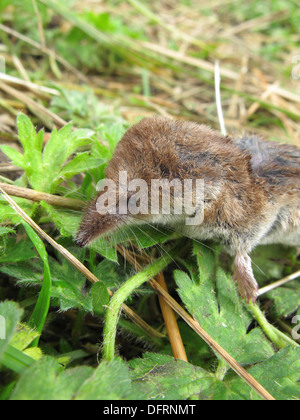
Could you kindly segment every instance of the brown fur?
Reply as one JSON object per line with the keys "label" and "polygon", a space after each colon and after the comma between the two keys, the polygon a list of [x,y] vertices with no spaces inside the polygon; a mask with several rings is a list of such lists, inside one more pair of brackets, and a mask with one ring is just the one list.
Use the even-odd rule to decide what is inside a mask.
{"label": "brown fur", "polygon": [[[240,139],[225,137],[218,132],[204,125],[182,121],[156,117],[143,120],[129,129],[115,149],[114,155],[106,170],[106,177],[113,180],[118,184],[119,171],[127,170],[129,181],[133,179],[144,179],[150,187],[151,179],[205,179],[205,203],[203,224],[189,229],[176,219],[165,218],[165,224],[173,224],[177,230],[201,239],[215,239],[223,243],[232,255],[246,255],[258,244],[276,241],[300,246],[300,186],[299,181],[300,169],[300,150],[292,146],[282,145],[252,136],[245,136]],[[102,216],[96,213],[95,200],[86,211],[76,242],[83,246],[98,236],[116,228],[125,221],[121,216]],[[243,272],[242,266],[248,258],[237,258],[238,274]],[[138,215],[139,222],[156,221],[154,217]],[[127,221],[132,222],[129,215]],[[247,272],[249,277],[249,266]]]}

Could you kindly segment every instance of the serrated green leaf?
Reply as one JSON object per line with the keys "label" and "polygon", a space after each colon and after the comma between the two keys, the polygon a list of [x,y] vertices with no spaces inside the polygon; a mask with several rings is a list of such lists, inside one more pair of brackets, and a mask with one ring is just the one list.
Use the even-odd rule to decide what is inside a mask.
{"label": "serrated green leaf", "polygon": [[103,361],[94,372],[92,376],[86,380],[76,395],[75,400],[113,400],[136,399],[142,399],[143,395],[137,388],[132,385],[130,370],[125,362],[120,359],[116,359],[109,363]]}
{"label": "serrated green leaf", "polygon": [[[15,225],[19,224],[22,219],[20,215],[16,213],[16,212],[7,202],[1,195],[0,198],[0,223],[10,223]],[[31,216],[33,212],[36,207],[36,204],[32,204],[32,203],[25,199],[15,197],[14,200],[23,210],[27,215]]]}
{"label": "serrated green leaf", "polygon": [[33,141],[33,140],[36,136],[36,131],[29,117],[22,113],[20,113],[17,118],[17,124],[19,136],[20,141],[25,151],[31,148],[35,145]]}
{"label": "serrated green leaf", "polygon": [[14,390],[10,399],[13,400],[71,400],[85,380],[90,377],[93,372],[93,369],[89,367],[81,367],[65,370],[61,367],[58,361],[50,357],[44,357],[43,359],[35,363],[22,374]]}
{"label": "serrated green leaf", "polygon": [[169,356],[157,354],[145,353],[142,359],[135,359],[129,363],[133,371],[133,377],[142,393],[147,395],[147,399],[156,400],[184,400],[202,392],[210,386],[214,379],[213,374],[201,368],[179,360],[175,360]]}
{"label": "serrated green leaf", "polygon": [[63,127],[59,130],[54,129],[51,134],[51,136],[44,149],[43,156],[43,162],[45,166],[50,168],[55,162],[60,167],[69,156],[68,145],[69,139],[71,135],[72,129],[72,124],[70,123]]}
{"label": "serrated green leaf", "polygon": [[[24,149],[24,156],[8,146],[4,146],[4,150],[13,161],[17,165],[24,169],[31,187],[36,190],[54,194],[56,188],[65,178],[72,177],[72,175],[88,168],[95,168],[100,163],[92,158],[85,166],[80,159],[75,157],[75,162],[70,163],[70,167],[66,167],[65,172],[60,175],[60,171],[67,160],[76,150],[80,146],[91,143],[92,130],[82,129],[72,132],[72,124],[70,123],[65,126],[58,131],[54,129],[49,140],[46,145],[42,155],[42,149],[44,134],[43,130],[37,134],[33,125],[29,118],[23,114],[19,114],[17,121],[19,137]],[[80,160],[81,166],[79,164]]]}
{"label": "serrated green leaf", "polygon": [[72,129],[72,124],[68,124],[62,128],[58,131],[55,129],[52,131],[50,139],[46,145],[44,149],[43,156],[43,174],[41,186],[42,191],[49,193],[53,193],[54,190],[52,185],[53,181],[58,178],[61,169],[64,163],[69,156],[68,151],[68,144]]}
{"label": "serrated green leaf", "polygon": [[42,146],[44,135],[43,130],[37,134],[35,129],[30,119],[24,114],[19,114],[17,119],[17,123],[20,142],[22,143],[24,151],[24,156],[23,160],[24,162],[22,167],[25,171],[29,181],[30,185],[35,189],[41,191],[41,184],[43,176],[42,159]]}
{"label": "serrated green leaf", "polygon": [[131,381],[131,373],[128,367],[124,361],[117,359],[110,363],[103,362],[95,369],[88,367],[80,367],[63,370],[58,361],[51,357],[44,357],[42,360],[35,363],[26,370],[21,376],[11,396],[10,400],[103,400],[142,399],[144,396]]}
{"label": "serrated green leaf", "polygon": [[87,144],[91,141],[90,136],[94,133],[90,130],[85,130],[83,129],[72,132],[72,124],[68,124],[59,131],[55,130],[52,132],[51,137],[44,149],[43,166],[44,164],[44,174],[45,178],[44,183],[45,189],[48,182],[50,191],[51,193],[56,186],[56,183],[52,181],[57,179],[64,163],[77,148],[83,145]]}
{"label": "serrated green leaf", "polygon": [[[290,346],[281,350],[269,359],[249,369],[249,373],[263,386],[268,390],[275,399],[282,400],[300,400],[300,348],[294,348]],[[231,391],[231,395],[239,395],[245,399],[259,399],[240,378],[236,378],[229,382]]]}
{"label": "serrated green leaf", "polygon": [[[91,297],[84,293],[84,288],[85,280],[84,276],[75,269],[66,259],[58,260],[49,257],[49,263],[51,274],[52,284],[51,293],[51,297],[59,300],[61,310],[65,311],[71,308],[80,308],[88,312],[92,312],[92,306]],[[0,271],[21,280],[17,284],[22,284],[36,286],[41,286],[44,273],[43,263],[38,260],[33,263],[29,261],[26,263],[16,263],[13,265],[0,266]],[[84,249],[75,248],[82,254],[86,252]]]}
{"label": "serrated green leaf", "polygon": [[0,256],[0,264],[9,263],[15,263],[28,260],[29,259],[37,257],[32,245],[29,240],[24,240],[17,243],[15,238],[9,238],[6,242],[5,246]]}
{"label": "serrated green leaf", "polygon": [[[74,266],[64,258],[59,257],[60,262],[50,258],[50,266],[53,284],[52,291],[52,296],[59,299],[61,310],[66,310],[73,307],[84,309],[87,312],[91,312],[92,308],[91,297],[84,292],[85,278],[80,272],[73,267]],[[85,251],[80,249],[79,251],[84,257]],[[80,255],[75,256],[80,260]]]}
{"label": "serrated green leaf", "polygon": [[240,363],[247,364],[259,362],[268,358],[274,354],[271,344],[267,340],[259,328],[252,329],[248,334],[248,328],[252,320],[251,317],[244,307],[240,298],[237,292],[232,278],[221,269],[217,269],[215,274],[215,262],[212,252],[207,248],[198,244],[194,243],[194,253],[197,259],[199,270],[199,283],[193,282],[187,274],[178,270],[174,272],[175,280],[178,287],[178,293],[190,312],[198,321],[203,328],[230,354]]}
{"label": "serrated green leaf", "polygon": [[88,152],[78,154],[73,160],[63,167],[63,168],[60,173],[60,177],[62,177],[66,179],[70,178],[76,174],[88,171],[92,169],[97,168],[102,165],[106,162],[104,159],[96,158],[92,158]]}
{"label": "serrated green leaf", "polygon": [[101,135],[108,143],[110,147],[110,151],[113,152],[117,144],[120,140],[125,131],[124,123],[122,122],[116,122],[116,123],[104,126],[101,130]]}
{"label": "serrated green leaf", "polygon": [[77,156],[70,162],[63,167],[68,158],[75,152],[78,147],[90,143],[91,139],[86,136],[91,136],[93,132],[90,130],[79,130],[71,132],[73,126],[69,124],[57,132],[58,131],[54,130],[49,141],[44,150],[44,158],[43,162],[44,172],[44,180],[43,189],[45,192],[48,187],[50,193],[53,193],[59,184],[65,179],[71,178],[75,174],[94,168],[103,163],[102,161],[91,158],[88,159],[88,153],[84,153]]}
{"label": "serrated green leaf", "polygon": [[79,308],[84,310],[87,312],[92,312],[92,304],[90,296],[84,296],[82,292],[76,286],[71,284],[70,281],[56,280],[52,289],[51,297],[59,299],[60,307],[61,311],[66,311],[72,308]]}
{"label": "serrated green leaf", "polygon": [[7,145],[1,145],[0,148],[1,151],[11,160],[13,164],[19,167],[24,169],[24,157],[22,154],[12,147]]}
{"label": "serrated green leaf", "polygon": [[103,260],[102,262],[98,264],[94,271],[95,276],[100,280],[104,282],[104,284],[108,287],[116,287],[116,285],[121,283],[125,281],[126,278],[124,274],[119,272],[117,269],[118,267],[115,262],[114,262],[107,260]]}
{"label": "serrated green leaf", "polygon": [[73,210],[63,209],[59,209],[52,206],[42,201],[41,206],[46,209],[48,213],[57,227],[60,231],[61,235],[65,237],[75,237],[79,227],[82,216],[81,212],[76,212]]}
{"label": "serrated green leaf", "polygon": [[0,265],[0,272],[4,273],[14,278],[22,280],[23,283],[28,284],[32,283],[33,284],[41,284],[42,274],[42,267],[40,267],[41,271],[37,271],[39,266],[38,260],[33,264],[28,261],[25,263],[19,263]]}

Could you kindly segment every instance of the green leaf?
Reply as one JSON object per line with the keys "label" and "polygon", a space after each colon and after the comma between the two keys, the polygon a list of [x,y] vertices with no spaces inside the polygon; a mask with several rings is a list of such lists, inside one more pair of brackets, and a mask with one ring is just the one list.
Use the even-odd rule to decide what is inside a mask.
{"label": "green leaf", "polygon": [[185,400],[204,391],[210,386],[214,379],[213,374],[201,368],[179,360],[174,360],[172,357],[158,354],[145,353],[142,359],[136,359],[129,362],[130,366],[134,371],[133,378],[136,382],[141,392],[147,395],[147,400]]}
{"label": "green leaf", "polygon": [[22,351],[26,349],[35,339],[39,337],[40,334],[35,330],[26,324],[22,323],[24,324],[20,324],[11,341],[11,345],[15,348]]}
{"label": "green leaf", "polygon": [[50,139],[46,145],[44,149],[43,156],[43,177],[41,185],[42,191],[50,193],[54,192],[53,191],[53,185],[52,187],[53,180],[57,179],[64,162],[69,157],[68,146],[69,138],[71,134],[72,128],[72,124],[68,124],[58,131],[55,129],[52,131]]}
{"label": "green leaf", "polygon": [[23,310],[14,302],[6,301],[0,303],[0,363],[7,368],[12,370],[16,373],[21,373],[25,369],[32,364],[33,360],[28,356],[18,349],[14,347],[13,348],[14,336],[23,313]]}
{"label": "green leaf", "polygon": [[61,235],[66,237],[75,236],[79,228],[82,215],[80,212],[75,212],[74,210],[62,209],[57,208],[50,205],[42,201],[41,206],[46,209],[51,218],[57,227],[60,231]]}
{"label": "green leaf", "polygon": [[31,186],[35,189],[41,191],[41,185],[43,177],[42,158],[42,146],[44,135],[43,131],[37,134],[33,125],[29,118],[24,114],[19,114],[17,119],[17,123],[20,142],[22,143],[24,151],[24,163],[22,167],[25,171]]}
{"label": "green leaf", "polygon": [[33,364],[34,360],[30,356],[19,350],[10,345],[9,344],[6,350],[6,351],[3,355],[2,360],[2,364],[7,368],[11,370],[16,373],[20,374],[30,366]]}
{"label": "green leaf", "polygon": [[82,129],[72,132],[72,123],[68,124],[58,131],[55,129],[52,131],[50,139],[47,143],[42,154],[42,149],[44,134],[43,130],[37,134],[33,125],[29,118],[23,114],[19,114],[17,120],[20,142],[22,143],[24,151],[24,156],[5,145],[3,150],[13,161],[17,165],[23,168],[33,189],[49,193],[54,193],[57,186],[65,179],[83,170],[94,169],[101,162],[92,158],[84,166],[82,158],[76,156],[73,163],[71,162],[67,165],[63,174],[60,174],[61,169],[69,157],[75,152],[77,148],[91,142],[92,130]]}
{"label": "green leaf", "polygon": [[34,261],[34,264],[32,260],[25,263],[16,263],[12,264],[0,265],[0,272],[4,273],[10,276],[21,280],[20,284],[25,283],[26,285],[30,285],[30,283],[34,284],[41,284],[42,271],[38,272],[39,262]]}
{"label": "green leaf", "polygon": [[98,252],[101,250],[114,247],[120,243],[126,243],[130,241],[135,243],[141,248],[148,248],[155,245],[161,244],[165,242],[170,239],[173,234],[169,229],[159,226],[160,227],[150,226],[133,226],[129,228],[125,227],[121,228],[114,232],[107,238],[100,238],[92,243],[91,247]]}
{"label": "green leaf", "polygon": [[118,262],[118,258],[117,251],[115,247],[107,246],[103,245],[101,241],[100,244],[96,241],[95,243],[90,244],[90,248],[104,257],[104,258],[113,262],[116,263]]}
{"label": "green leaf", "polygon": [[[19,224],[22,219],[20,215],[16,213],[16,212],[7,202],[4,198],[0,196],[0,223],[4,223]],[[33,212],[36,207],[36,204],[32,204],[32,203],[25,199],[15,197],[14,200],[23,210],[27,215],[31,216]]]}
{"label": "green leaf", "polygon": [[17,118],[17,124],[19,136],[20,141],[23,146],[24,150],[28,150],[31,148],[35,148],[35,145],[39,147],[41,152],[41,144],[37,142],[36,141],[36,131],[29,117],[22,113],[20,113]]}
{"label": "green leaf", "polygon": [[5,234],[11,233],[15,233],[15,231],[13,229],[5,227],[1,227],[0,225],[0,236],[7,235]]}
{"label": "green leaf", "polygon": [[72,132],[69,137],[68,147],[67,151],[67,155],[69,156],[76,150],[80,147],[91,143],[93,135],[95,134],[93,130],[87,129],[76,129],[78,130]]}
{"label": "green leaf", "polygon": [[[40,333],[42,332],[49,309],[50,305],[52,283],[47,251],[43,242],[32,228],[26,222],[22,221],[22,225],[23,225],[29,237],[34,245],[40,256],[44,264],[44,271],[42,288],[37,301],[34,309],[29,321],[29,325],[34,328]],[[34,342],[36,345],[38,342],[38,338]]]}
{"label": "green leaf", "polygon": [[110,363],[102,362],[97,369],[83,366],[64,370],[60,365],[57,360],[51,357],[44,357],[42,360],[35,363],[22,374],[11,396],[10,400],[104,400],[139,399],[140,394],[137,389],[131,382],[130,371],[125,362],[117,359]]}
{"label": "green leaf", "polygon": [[88,379],[85,382],[78,392],[75,399],[78,400],[113,400],[136,399],[141,399],[143,395],[139,392],[137,388],[132,385],[130,371],[126,363],[120,359],[116,359],[109,363],[103,361],[94,372],[92,376]]}
{"label": "green leaf", "polygon": [[[56,129],[52,131],[50,139],[44,149],[42,166],[42,174],[40,188],[45,192],[53,193],[59,183],[63,181],[63,179],[73,175],[69,172],[64,173],[66,174],[59,174],[66,160],[76,151],[76,149],[81,146],[91,142],[90,136],[94,133],[90,130],[85,130],[83,129],[72,132],[72,124],[70,123],[58,131]],[[74,173],[78,173],[75,169]],[[93,162],[94,166],[95,162]]]}
{"label": "green leaf", "polygon": [[6,242],[6,244],[2,254],[0,257],[0,263],[15,263],[28,260],[29,259],[37,257],[32,245],[28,240],[24,240],[16,243],[16,238],[9,238]]}
{"label": "green leaf", "polygon": [[[268,360],[250,368],[248,371],[258,382],[268,390],[275,399],[282,400],[300,400],[300,348],[294,348],[289,346],[280,351]],[[236,395],[244,399],[258,399],[259,397],[251,391],[251,390],[241,379],[237,377],[226,383],[227,387],[230,387],[231,395],[231,400]]]}
{"label": "green leaf", "polygon": [[54,286],[52,289],[52,297],[59,299],[60,308],[62,311],[66,311],[72,308],[79,308],[84,310],[87,312],[92,312],[92,307],[91,298],[88,296],[84,296],[82,291],[78,289],[77,284],[71,284],[71,278],[69,278],[68,281],[63,280],[59,280],[55,281]]}
{"label": "green leaf", "polygon": [[40,360],[42,358],[43,354],[43,353],[40,347],[29,347],[31,348],[27,348],[23,351],[23,355],[24,354],[30,357],[31,359],[36,360]]}
{"label": "green leaf", "polygon": [[54,129],[51,134],[51,136],[44,149],[43,156],[43,162],[45,167],[52,167],[56,162],[59,169],[69,155],[68,146],[69,139],[72,131],[72,124],[70,123],[65,126],[59,130]]}
{"label": "green leaf", "polygon": [[22,221],[22,224],[25,229],[27,234],[38,252],[41,258],[44,263],[48,263],[48,255],[45,246],[43,242],[31,226],[30,226],[24,221]]}
{"label": "green leaf", "polygon": [[[50,261],[50,266],[52,278],[52,297],[59,299],[60,309],[64,311],[74,307],[82,309],[87,312],[92,312],[92,306],[91,297],[85,293],[84,287],[85,285],[85,278],[79,271],[75,269],[73,265],[64,258],[59,255],[58,261],[51,258]],[[71,248],[67,249],[80,260],[85,256],[85,249]],[[78,255],[74,252],[76,249],[79,254]]]}
{"label": "green leaf", "polygon": [[103,138],[107,141],[110,147],[110,151],[113,152],[116,146],[121,139],[125,131],[124,123],[122,122],[115,122],[117,123],[107,125],[102,128],[101,130],[101,134]]}
{"label": "green leaf", "polygon": [[115,287],[126,280],[126,274],[120,270],[118,270],[118,265],[114,262],[107,260],[103,260],[102,262],[98,264],[94,271],[95,276],[100,280],[103,281],[106,286],[114,288]]}
{"label": "green leaf", "polygon": [[0,303],[0,362],[3,354],[5,352],[16,329],[23,313],[23,311],[16,302],[5,301]]}
{"label": "green leaf", "polygon": [[283,278],[286,274],[285,272],[286,266],[289,262],[292,266],[292,260],[294,251],[293,248],[280,245],[270,245],[266,246],[261,246],[257,247],[253,253],[251,254],[251,258],[253,262],[253,270],[255,277],[261,286],[265,284],[269,284],[271,279],[275,280]]}
{"label": "green leaf", "polygon": [[266,298],[273,300],[272,312],[276,318],[286,317],[296,311],[300,306],[300,284],[299,279],[292,282],[285,287],[281,287],[266,294]]}
{"label": "green leaf", "polygon": [[[64,311],[73,308],[79,308],[88,312],[92,312],[92,306],[91,297],[84,292],[85,279],[83,275],[76,270],[69,262],[64,259],[56,259],[49,257],[49,263],[51,274],[52,283],[51,292],[51,297],[58,299],[60,305],[60,309]],[[30,262],[11,265],[0,266],[0,271],[21,280],[17,283],[34,286],[41,286],[41,280],[44,274],[44,267],[40,260],[34,262],[28,261]],[[69,249],[72,253],[76,255],[74,251],[79,248]],[[81,253],[85,253],[85,250],[80,250]]]}
{"label": "green leaf", "polygon": [[89,367],[80,367],[64,371],[57,360],[51,357],[44,357],[42,360],[35,363],[22,374],[14,390],[10,399],[13,400],[71,400],[82,384],[92,373],[93,369]]}
{"label": "green leaf", "polygon": [[24,169],[25,165],[24,164],[24,157],[22,154],[12,147],[7,145],[1,145],[0,148],[1,151],[11,160],[13,164],[19,167]]}
{"label": "green leaf", "polygon": [[208,388],[213,379],[213,375],[202,369],[180,361],[176,361],[171,357],[167,356],[147,354],[142,360],[135,360],[130,363],[132,369],[122,360],[118,358],[109,363],[103,362],[95,369],[87,367],[71,368],[64,370],[54,358],[46,357],[35,363],[23,372],[11,396],[11,400],[124,400],[157,399],[166,400],[175,399],[179,400],[188,398]]}
{"label": "green leaf", "polygon": [[206,332],[240,363],[245,364],[257,363],[271,357],[274,353],[271,345],[265,337],[260,328],[255,328],[248,332],[248,328],[252,320],[251,316],[246,310],[237,292],[232,278],[221,269],[217,269],[215,274],[215,260],[211,250],[194,242],[194,253],[197,259],[199,274],[199,278],[198,283],[193,282],[187,274],[177,270],[174,274],[178,289],[178,293],[192,315],[195,317]]}
{"label": "green leaf", "polygon": [[85,153],[78,154],[77,156],[62,169],[60,173],[60,177],[62,177],[66,179],[70,178],[76,174],[88,171],[92,169],[97,168],[102,165],[106,162],[104,159],[96,158],[91,158],[89,153],[85,151]]}
{"label": "green leaf", "polygon": [[99,282],[95,283],[92,288],[90,293],[91,293],[93,311],[94,313],[102,315],[103,314],[105,310],[105,306],[108,305],[110,298],[107,288],[100,280]]}

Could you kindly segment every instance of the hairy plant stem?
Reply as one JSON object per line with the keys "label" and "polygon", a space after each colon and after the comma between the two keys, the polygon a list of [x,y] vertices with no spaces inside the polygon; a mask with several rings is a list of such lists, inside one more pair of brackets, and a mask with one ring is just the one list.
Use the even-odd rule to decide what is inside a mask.
{"label": "hairy plant stem", "polygon": [[252,314],[254,318],[258,323],[268,338],[280,349],[281,349],[289,345],[300,347],[297,343],[289,337],[270,324],[257,304],[250,303],[246,305],[248,309]]}
{"label": "hairy plant stem", "polygon": [[180,250],[181,246],[177,245],[166,254],[161,257],[145,269],[132,277],[121,286],[117,292],[115,292],[110,301],[106,311],[105,319],[103,349],[103,359],[110,361],[114,359],[115,355],[115,343],[117,326],[118,320],[122,305],[133,292],[144,283],[154,277],[171,263]]}
{"label": "hairy plant stem", "polygon": [[218,361],[218,365],[217,369],[215,373],[216,378],[221,381],[223,381],[225,376],[227,372],[229,367],[227,363],[223,360],[225,359],[219,359]]}

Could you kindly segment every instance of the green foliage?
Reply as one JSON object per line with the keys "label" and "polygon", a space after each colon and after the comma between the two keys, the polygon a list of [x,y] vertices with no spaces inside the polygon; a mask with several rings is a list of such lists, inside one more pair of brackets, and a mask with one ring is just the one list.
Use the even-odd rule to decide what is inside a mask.
{"label": "green foliage", "polygon": [[256,363],[266,359],[273,355],[273,351],[270,344],[264,336],[259,328],[255,328],[248,332],[248,329],[252,320],[250,315],[244,307],[234,285],[231,277],[219,268],[215,272],[216,266],[215,259],[213,253],[207,248],[201,245],[194,243],[194,254],[197,259],[199,273],[196,277],[196,281],[191,279],[186,273],[176,270],[174,274],[178,289],[179,294],[189,311],[198,321],[201,326],[230,354],[241,364],[247,364]]}
{"label": "green foliage", "polygon": [[[0,273],[16,280],[23,293],[15,298],[24,309],[13,302],[5,302],[0,305],[0,313],[8,319],[7,338],[0,348],[0,362],[4,368],[18,376],[16,382],[12,379],[1,385],[0,391],[3,399],[179,399],[195,398],[206,399],[256,399],[253,391],[230,371],[186,325],[180,324],[190,364],[172,360],[170,348],[163,339],[150,338],[139,328],[129,325],[128,321],[120,320],[118,325],[124,333],[157,349],[157,354],[145,353],[142,359],[131,357],[129,363],[117,358],[110,363],[102,362],[95,368],[93,363],[82,362],[90,355],[77,347],[79,337],[84,337],[87,326],[84,321],[86,315],[102,320],[110,303],[107,287],[113,289],[120,286],[134,272],[126,265],[120,265],[115,246],[121,243],[131,249],[134,243],[138,248],[151,251],[155,247],[164,253],[164,243],[179,236],[167,229],[155,226],[124,228],[97,242],[89,249],[78,249],[72,242],[80,221],[80,213],[51,206],[44,202],[26,207],[37,221],[52,222],[56,227],[60,242],[80,261],[86,264],[100,281],[92,286],[88,286],[84,277],[62,256],[49,249],[26,223],[14,229],[1,227]],[[259,327],[252,325],[252,317],[240,299],[230,275],[218,266],[220,248],[211,249],[193,242],[193,254],[178,260],[185,270],[175,269],[170,278],[174,276],[181,301],[208,333],[241,364],[249,367],[249,372],[279,398],[298,398],[299,390],[298,349],[285,349],[277,353]],[[22,169],[29,185],[38,190],[49,193],[60,192],[76,198],[76,193],[93,190],[97,180],[104,176],[105,166],[122,134],[125,126],[119,122],[109,125],[104,124],[95,132],[102,140],[97,142],[90,130],[81,129],[73,132],[70,124],[58,131],[54,129],[48,142],[43,149],[44,131],[37,132],[29,118],[21,113],[18,118],[18,130],[24,154],[16,153],[8,146],[1,149]],[[292,264],[297,264],[293,250],[259,248],[253,258],[263,271],[260,281],[265,283],[265,277],[280,278]],[[72,329],[69,343],[63,340],[59,351],[49,344],[43,345],[53,314],[53,309],[77,314]],[[272,313],[278,316],[288,316],[300,306],[298,284],[295,282],[282,290],[268,293],[273,302]],[[142,310],[152,293],[144,286],[139,289]],[[13,210],[2,202],[0,206],[10,210],[2,215],[2,221],[14,221]],[[87,173],[83,185],[78,187],[71,178],[82,172]],[[27,237],[17,241],[15,234],[25,231]],[[70,191],[59,184],[68,181],[70,186]],[[8,290],[4,287],[1,293],[4,297]],[[21,207],[27,201],[19,199]],[[269,263],[272,257],[279,262]],[[279,260],[284,255],[284,264]]]}
{"label": "green foliage", "polygon": [[21,261],[27,261],[28,259],[35,258],[36,254],[33,249],[32,244],[28,240],[24,240],[16,243],[16,238],[8,238],[5,243],[5,244],[2,248],[0,259],[0,263],[17,263]]}
{"label": "green foliage", "polygon": [[96,168],[104,163],[103,159],[87,159],[88,154],[78,155],[68,163],[67,161],[76,150],[80,147],[91,143],[92,131],[83,129],[72,132],[72,126],[70,123],[58,131],[54,129],[49,140],[43,150],[44,130],[37,133],[30,119],[24,114],[19,114],[17,122],[19,134],[19,138],[24,150],[23,156],[7,145],[0,148],[12,161],[16,165],[24,170],[30,185],[34,190],[50,193],[54,193],[59,185],[65,180],[80,172]]}
{"label": "green foliage", "polygon": [[213,376],[201,369],[184,362],[174,361],[171,357],[152,354],[146,354],[142,360],[138,359],[131,362],[129,367],[124,361],[117,359],[109,363],[101,362],[97,368],[83,367],[64,369],[54,358],[46,357],[29,367],[22,375],[12,395],[10,400],[26,400],[30,399],[41,400],[95,400],[154,399],[185,399],[206,389],[212,382]]}
{"label": "green foliage", "polygon": [[[300,365],[300,348],[287,347],[276,354],[268,360],[249,369],[249,373],[255,377],[263,386],[267,388],[274,397],[279,400],[299,400],[300,396],[300,388],[299,383],[300,377],[299,373]],[[227,396],[231,399],[256,399],[257,397],[253,395],[247,386],[238,379],[235,378],[226,383],[227,387]]]}
{"label": "green foliage", "polygon": [[[5,321],[5,340],[0,340],[0,399],[75,400],[182,400],[191,399],[250,400],[258,398],[251,388],[224,364],[189,326],[179,319],[179,325],[189,362],[175,361],[168,341],[164,336],[163,324],[153,291],[147,286],[142,286],[128,299],[134,310],[156,330],[162,332],[161,337],[153,337],[127,319],[120,318],[118,322],[117,346],[120,356],[108,363],[101,360],[103,320],[110,301],[107,287],[115,291],[136,271],[117,254],[116,247],[119,243],[130,251],[139,247],[153,257],[165,252],[165,242],[176,239],[177,235],[161,227],[125,228],[83,250],[76,248],[73,241],[81,219],[81,212],[52,206],[44,202],[34,204],[22,198],[15,198],[16,203],[45,230],[87,267],[100,281],[91,286],[77,269],[38,237],[0,196],[0,315]],[[109,11],[98,13],[89,11],[73,12],[74,0],[67,0],[63,3],[51,0],[37,1],[39,16],[34,12],[34,2],[17,0],[1,0],[0,5],[0,22],[12,24],[13,29],[39,43],[42,38],[38,23],[42,24],[47,48],[55,50],[57,55],[93,79],[96,74],[95,88],[73,84],[73,80],[57,81],[61,76],[61,61],[39,57],[33,70],[27,69],[30,80],[54,87],[60,93],[46,103],[50,110],[71,123],[59,130],[53,129],[49,141],[38,119],[18,114],[17,125],[22,153],[8,145],[1,145],[1,150],[20,170],[22,176],[15,181],[16,185],[86,201],[95,195],[97,181],[105,177],[105,168],[118,142],[128,126],[126,109],[121,102],[149,107],[146,100],[135,97],[134,93],[141,92],[150,99],[154,91],[151,78],[157,77],[158,84],[166,84],[165,92],[183,89],[179,81],[192,73],[187,67],[153,54],[140,45],[140,41],[151,41],[149,35],[152,31],[155,39],[167,39],[166,47],[179,51],[178,39],[157,31],[156,24],[164,26],[165,17],[156,17],[149,1],[144,9],[142,20],[137,9],[117,0],[106,2]],[[229,268],[220,267],[220,248],[211,250],[186,239],[186,246],[177,260],[165,273],[170,291],[211,336],[233,356],[277,399],[300,399],[300,348],[287,347],[279,351],[256,324],[236,291]],[[259,47],[257,54],[265,60],[278,63],[283,62],[282,53],[298,43],[299,9],[295,2],[277,1],[219,5],[218,11],[224,25],[234,25],[287,9],[287,18],[277,18],[260,29],[270,40]],[[261,286],[300,269],[295,249],[275,247],[258,247],[253,256],[255,275]],[[293,315],[300,312],[300,281],[295,281],[262,297],[260,301],[270,322],[282,319],[289,325]],[[290,112],[261,101],[260,106],[275,113],[260,113],[249,123],[251,127],[285,126],[278,118],[278,111],[286,115]],[[7,34],[0,32],[5,54],[19,57],[24,66],[27,51],[32,51],[24,40],[11,42]],[[206,58],[227,43],[226,38],[200,49],[185,44],[183,49],[194,58]],[[119,88],[104,89],[104,75],[113,80],[116,74],[129,85],[134,81],[131,94]],[[186,0],[181,3],[215,21],[216,11],[194,0]],[[118,6],[130,7],[128,15],[113,12]],[[8,75],[21,76],[8,60]],[[35,48],[30,61],[45,53]],[[196,70],[195,79],[203,81],[202,70]],[[189,116],[185,101],[182,116]],[[129,5],[138,5],[143,10],[142,2],[133,1]],[[53,72],[57,80],[48,83]],[[170,82],[172,70],[176,87]],[[206,77],[205,90],[211,81]],[[145,27],[145,18],[151,23]],[[206,116],[211,112],[208,106]]]}
{"label": "green foliage", "polygon": [[[288,275],[299,270],[299,261],[297,261],[297,252],[295,248],[272,245],[267,247],[258,247],[253,254],[254,269],[255,277],[257,278],[261,285],[266,285],[269,281],[269,279],[279,280]],[[272,310],[273,316],[276,318],[287,317],[296,311],[300,306],[300,285],[298,280],[295,280],[277,290],[272,291],[267,294],[267,298],[271,299],[273,303]]]}
{"label": "green foliage", "polygon": [[214,376],[209,372],[185,362],[173,360],[171,357],[154,354],[145,354],[143,359],[134,360],[130,362],[130,366],[134,369],[134,377],[138,382],[142,392],[147,393],[148,399],[169,400],[184,400],[193,396],[201,394],[212,382]]}
{"label": "green foliage", "polygon": [[[26,222],[22,222],[22,226],[23,225],[28,235],[35,247],[44,265],[44,271],[42,287],[34,309],[30,319],[27,324],[38,331],[37,332],[41,333],[43,329],[45,321],[49,311],[51,294],[52,282],[50,269],[48,259],[48,255],[44,244],[37,234]],[[38,340],[36,340],[34,344],[38,344]]]}
{"label": "green foliage", "polygon": [[[47,267],[46,275],[48,276],[50,271],[52,284],[47,291],[48,299],[50,297],[56,300],[61,310],[65,311],[71,308],[82,308],[88,312],[92,309],[90,297],[85,295],[83,291],[84,283],[84,277],[66,260],[59,257],[56,259],[48,256],[49,262],[49,267]],[[36,261],[29,261],[26,263],[2,266],[0,268],[2,272],[12,276],[19,280],[20,285],[40,286],[44,273],[44,265]]]}
{"label": "green foliage", "polygon": [[[110,66],[112,62],[120,60],[120,57],[115,55],[110,49],[99,45],[96,48],[93,41],[87,38],[85,31],[79,26],[75,27],[70,30],[65,37],[59,37],[57,33],[52,33],[56,42],[57,49],[63,56],[67,58],[69,62],[76,66],[82,64],[88,68],[92,69]],[[127,26],[120,17],[113,16],[111,13],[104,13],[96,14],[90,11],[85,11],[80,17],[82,21],[91,25],[104,34],[119,35],[124,35],[136,39],[145,39],[142,29],[138,28],[135,31],[133,27]],[[85,48],[77,48],[82,45]]]}
{"label": "green foliage", "polygon": [[1,339],[0,342],[0,357],[2,357],[7,348],[12,337],[18,325],[18,323],[22,315],[23,311],[19,308],[18,304],[14,302],[10,302],[6,301],[0,303],[0,313],[1,317],[5,320],[5,340]]}

